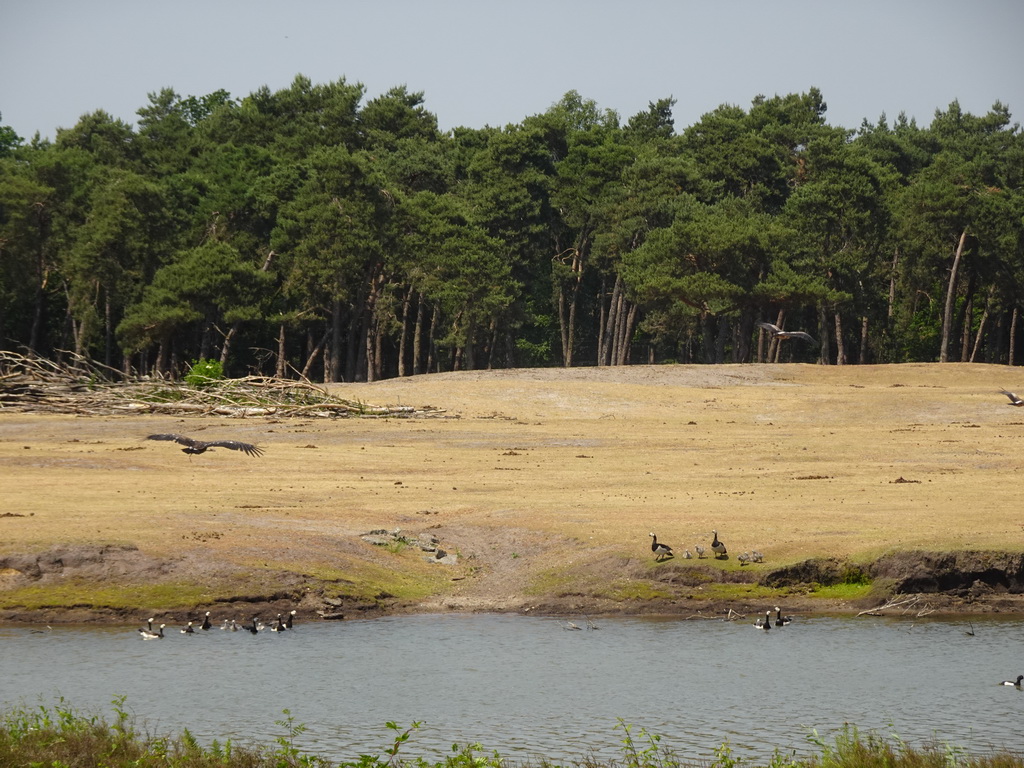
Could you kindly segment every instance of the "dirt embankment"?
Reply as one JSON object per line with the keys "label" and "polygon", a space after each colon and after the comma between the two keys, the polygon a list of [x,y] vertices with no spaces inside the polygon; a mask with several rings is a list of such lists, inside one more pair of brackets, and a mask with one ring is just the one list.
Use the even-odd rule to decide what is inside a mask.
{"label": "dirt embankment", "polygon": [[[590,369],[463,372],[330,387],[350,402],[402,406],[375,418],[342,418],[336,412],[158,413],[122,398],[106,413],[90,399],[88,414],[10,408],[0,414],[0,477],[6,506],[0,512],[0,621],[138,621],[154,614],[179,622],[210,612],[225,619],[297,610],[303,618],[369,616],[398,611],[511,611],[577,614],[646,613],[721,615],[783,601],[788,610],[861,612],[897,599],[902,610],[1024,612],[1019,491],[1012,479],[1020,464],[1024,411],[1011,406],[999,388],[1024,389],[1018,369],[984,366],[648,366]],[[153,433],[182,433],[208,440],[240,440],[261,445],[261,458],[221,449],[186,457],[171,443],[145,440]],[[714,530],[729,543],[729,560],[696,557]],[[675,559],[655,564],[648,535],[652,531],[675,548]],[[741,553],[763,551],[764,561],[741,566]],[[377,529],[395,539],[366,540]],[[418,417],[393,417],[413,405]]]}
{"label": "dirt embankment", "polygon": [[[332,620],[414,612],[477,611],[599,616],[620,614],[725,617],[758,612],[766,602],[783,602],[789,611],[812,613],[878,613],[923,615],[930,613],[1024,613],[1024,555],[988,552],[943,553],[915,551],[888,554],[867,565],[831,558],[817,558],[786,566],[761,570],[723,570],[713,562],[667,561],[653,572],[644,564],[614,557],[588,562],[575,585],[525,595],[520,589],[522,576],[513,569],[477,564],[473,575],[453,577],[459,588],[412,602],[384,592],[365,598],[332,597],[331,585],[292,572],[276,571],[261,585],[247,579],[249,593],[227,594],[208,603],[153,610],[144,605],[114,608],[82,603],[29,609],[9,608],[0,610],[0,622],[41,624],[110,622],[133,623],[145,612],[170,623],[201,619],[206,610],[218,621],[256,616],[267,619],[294,609],[302,620]],[[0,590],[30,586],[46,590],[70,582],[122,586],[146,583],[179,584],[187,580],[222,581],[238,576],[230,569],[193,556],[170,559],[155,558],[132,546],[76,546],[58,547],[36,555],[13,555],[0,558]],[[820,598],[813,593],[821,587],[871,582],[871,592],[854,600]],[[709,597],[704,591],[711,585],[765,586],[774,592],[753,597]],[[636,597],[609,594],[608,585],[628,583]],[[431,558],[451,557],[444,549],[437,549]]]}

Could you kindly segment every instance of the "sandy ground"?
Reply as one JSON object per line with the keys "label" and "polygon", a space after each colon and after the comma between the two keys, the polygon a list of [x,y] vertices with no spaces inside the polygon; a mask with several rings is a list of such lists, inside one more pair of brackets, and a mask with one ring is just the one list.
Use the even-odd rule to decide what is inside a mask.
{"label": "sandy ground", "polygon": [[[1024,527],[1017,477],[1021,469],[1024,410],[1012,407],[999,388],[1024,390],[1024,368],[953,364],[828,367],[805,365],[664,366],[459,372],[364,384],[331,385],[335,394],[372,404],[441,408],[435,418],[245,418],[126,415],[86,417],[0,411],[0,557],[33,556],[66,548],[130,547],[74,576],[105,579],[127,604],[139,580],[210,585],[187,598],[195,607],[222,599],[233,578],[240,597],[276,595],[280,603],[302,601],[303,591],[343,595],[371,584],[427,583],[429,593],[403,600],[421,610],[526,610],[575,595],[593,610],[642,598],[641,582],[658,579],[648,532],[675,548],[674,571],[689,564],[751,574],[821,556],[867,562],[893,550],[1020,551]],[[427,557],[369,543],[360,536],[378,528],[410,537],[431,534],[459,561],[450,567],[427,562]],[[266,451],[262,459],[220,449],[190,459],[170,443],[144,440],[157,431],[257,443]],[[0,571],[0,602],[12,616],[12,596],[31,582],[25,568],[10,560]],[[682,552],[709,543],[713,529],[728,544],[729,561],[683,561]],[[40,584],[61,584],[74,575],[65,566],[52,566]],[[735,556],[754,549],[764,553],[765,563],[742,569]]]}

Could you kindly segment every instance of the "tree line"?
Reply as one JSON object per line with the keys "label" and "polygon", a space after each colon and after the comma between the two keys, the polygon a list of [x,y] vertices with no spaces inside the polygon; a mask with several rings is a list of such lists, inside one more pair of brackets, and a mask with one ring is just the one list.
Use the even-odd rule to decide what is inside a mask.
{"label": "tree line", "polygon": [[[755,98],[748,108],[725,104],[677,132],[669,97],[627,120],[572,91],[546,111],[509,126],[440,130],[422,95],[399,86],[369,101],[359,83],[316,84],[299,75],[288,88],[235,98],[224,91],[184,98],[170,88],[151,94],[134,127],[97,110],[49,140],[25,140],[0,125],[0,348],[25,350],[57,361],[71,352],[129,374],[178,376],[195,360],[219,360],[232,376],[252,373],[330,381],[369,380],[447,370],[514,367],[798,360],[831,364],[967,360],[1015,364],[1023,352],[1017,332],[1024,291],[1024,137],[1004,104],[976,117],[953,102],[924,128],[902,115],[850,129],[828,125],[821,92]],[[818,344],[772,339],[758,322],[811,332]]]}

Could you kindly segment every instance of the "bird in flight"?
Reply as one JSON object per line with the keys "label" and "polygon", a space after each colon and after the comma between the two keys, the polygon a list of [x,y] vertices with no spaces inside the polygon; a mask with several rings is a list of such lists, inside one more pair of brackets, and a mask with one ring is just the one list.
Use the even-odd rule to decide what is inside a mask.
{"label": "bird in flight", "polygon": [[164,441],[172,441],[185,446],[183,452],[190,455],[200,454],[212,448],[221,447],[233,450],[239,450],[250,456],[262,456],[263,450],[252,444],[232,440],[210,441],[203,441],[176,434],[152,434],[146,439]]}
{"label": "bird in flight", "polygon": [[816,340],[807,333],[803,331],[785,331],[773,324],[768,322],[758,322],[758,326],[767,331],[774,337],[781,339],[797,338],[808,342],[812,344],[817,344]]}
{"label": "bird in flight", "polygon": [[1024,399],[1022,399],[1012,392],[1008,391],[1004,389],[1001,389],[1000,392],[1008,397],[1011,405],[1019,407],[1024,406]]}

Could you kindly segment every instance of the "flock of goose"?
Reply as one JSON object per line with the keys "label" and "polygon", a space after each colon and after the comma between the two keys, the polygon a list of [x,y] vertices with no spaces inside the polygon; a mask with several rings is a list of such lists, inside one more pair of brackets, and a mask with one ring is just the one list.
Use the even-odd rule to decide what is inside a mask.
{"label": "flock of goose", "polygon": [[[276,621],[269,627],[265,625],[254,616],[250,623],[240,624],[233,619],[225,619],[218,629],[225,631],[246,631],[254,635],[268,629],[273,632],[280,632],[293,629],[294,619],[297,611],[293,610],[286,614],[277,614]],[[137,630],[143,640],[161,639],[165,638],[164,630],[167,625],[163,623],[154,629],[153,624],[155,618],[149,618],[146,627],[142,627]],[[213,626],[210,619],[211,612],[207,611],[198,629],[202,631],[209,631]],[[196,633],[195,621],[189,621],[186,626],[180,629],[180,633],[186,635],[192,635]]]}
{"label": "flock of goose", "polygon": [[[655,532],[648,534],[652,539],[651,549],[655,556],[656,563],[674,557],[673,547],[658,541]],[[715,559],[726,559],[728,554],[726,545],[718,539],[717,530],[713,530],[710,548]],[[741,565],[756,562],[763,562],[764,554],[756,550],[751,552],[744,552],[738,558]],[[697,543],[694,547],[698,559],[703,559],[706,554],[706,548]],[[687,548],[683,554],[683,559],[693,559],[693,554]]]}

